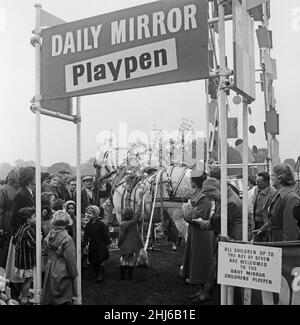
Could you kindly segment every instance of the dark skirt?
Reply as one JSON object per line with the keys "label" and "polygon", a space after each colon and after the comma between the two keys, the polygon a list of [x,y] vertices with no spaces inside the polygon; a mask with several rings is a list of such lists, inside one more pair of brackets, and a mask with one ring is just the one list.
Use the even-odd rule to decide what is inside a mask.
{"label": "dark skirt", "polygon": [[183,278],[188,279],[190,284],[204,284],[207,280],[209,276],[209,273],[213,260],[215,244],[215,234],[211,231],[203,231],[195,225],[189,225],[188,234],[184,257],[183,272]]}

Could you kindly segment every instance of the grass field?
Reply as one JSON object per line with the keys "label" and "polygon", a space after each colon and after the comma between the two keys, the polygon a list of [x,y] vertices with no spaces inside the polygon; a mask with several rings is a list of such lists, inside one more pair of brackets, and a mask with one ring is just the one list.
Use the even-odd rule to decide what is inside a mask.
{"label": "grass field", "polygon": [[[193,305],[188,297],[197,291],[197,286],[186,285],[183,280],[179,276],[179,269],[182,264],[184,249],[183,245],[175,252],[171,250],[171,246],[167,244],[155,246],[159,250],[148,251],[150,266],[146,268],[135,267],[133,280],[129,280],[121,281],[119,270],[119,255],[118,251],[110,252],[110,259],[106,262],[105,279],[104,283],[98,284],[95,281],[95,276],[92,269],[86,269],[83,279],[83,304],[86,305]],[[216,298],[214,295],[213,299],[205,304],[216,304]]]}

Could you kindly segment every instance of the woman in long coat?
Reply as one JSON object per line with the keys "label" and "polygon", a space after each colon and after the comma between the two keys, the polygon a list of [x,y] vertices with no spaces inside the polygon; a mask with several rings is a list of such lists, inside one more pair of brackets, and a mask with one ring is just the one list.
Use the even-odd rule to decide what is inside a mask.
{"label": "woman in long coat", "polygon": [[[210,218],[211,206],[210,200],[202,193],[202,186],[207,177],[205,173],[198,171],[191,171],[191,184],[195,191],[195,192],[191,199],[191,204],[194,209],[188,209],[189,211],[187,215],[185,212],[185,220],[189,223],[188,236],[184,255],[183,274],[184,279],[190,284],[200,284],[200,292],[203,285],[206,283],[213,260],[214,246],[215,240],[213,231],[206,232],[201,230],[199,226],[195,221],[199,218],[207,220]],[[193,296],[196,298],[197,294]]]}
{"label": "woman in long coat", "polygon": [[12,229],[11,222],[13,201],[18,189],[18,185],[19,181],[17,172],[13,169],[8,175],[6,179],[5,185],[0,189],[0,237],[2,236],[2,239],[0,238],[0,268],[5,269],[8,252],[9,245],[12,233]]}
{"label": "woman in long coat", "polygon": [[50,231],[45,240],[47,246],[46,250],[47,254],[47,263],[45,269],[45,275],[42,294],[42,305],[55,305],[72,304],[72,298],[77,296],[76,284],[75,280],[78,274],[76,260],[76,251],[74,241],[68,234],[66,227],[70,222],[70,219],[66,212],[62,211],[57,211],[53,217],[53,224],[54,228]]}
{"label": "woman in long coat", "polygon": [[295,174],[293,169],[290,165],[282,164],[273,167],[272,179],[273,185],[277,192],[273,197],[270,204],[268,219],[268,223],[262,227],[261,231],[267,233],[267,238],[269,242],[296,241],[300,240],[300,229],[294,214],[294,208],[300,204],[300,199],[295,190]]}

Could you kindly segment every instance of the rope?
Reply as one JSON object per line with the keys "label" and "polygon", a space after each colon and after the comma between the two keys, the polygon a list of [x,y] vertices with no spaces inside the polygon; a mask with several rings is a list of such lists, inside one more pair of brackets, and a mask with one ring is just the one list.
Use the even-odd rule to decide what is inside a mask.
{"label": "rope", "polygon": [[154,199],[152,207],[151,215],[148,229],[146,242],[144,248],[144,249],[146,252],[148,248],[150,235],[153,218],[155,205],[157,195],[159,179],[160,176],[163,171],[162,169],[161,171],[159,171],[157,175],[156,180],[155,192]]}
{"label": "rope", "polygon": [[144,241],[144,226],[145,212],[145,208],[144,206],[145,202],[145,198],[146,192],[143,196],[142,205],[142,237]]}

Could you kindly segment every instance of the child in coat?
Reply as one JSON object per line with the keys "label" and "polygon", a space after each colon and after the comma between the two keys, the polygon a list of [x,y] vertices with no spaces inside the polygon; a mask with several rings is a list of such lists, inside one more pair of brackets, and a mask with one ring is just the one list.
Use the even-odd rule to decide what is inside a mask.
{"label": "child in coat", "polygon": [[36,254],[35,250],[36,246],[35,218],[35,209],[26,207],[19,210],[19,215],[21,218],[22,225],[21,225],[16,233],[13,238],[13,243],[16,246],[15,251],[15,261],[16,275],[20,278],[25,280],[22,284],[22,288],[20,297],[20,301],[21,305],[29,303],[29,291],[32,283],[33,277],[33,269],[36,264]]}
{"label": "child in coat", "polygon": [[89,265],[88,256],[88,252],[87,248],[85,248],[83,244],[84,238],[84,234],[86,226],[90,220],[89,219],[85,214],[82,214],[81,219],[81,246],[83,247],[82,252],[82,264],[81,262],[82,268],[82,277],[84,277],[85,270],[87,269]]}
{"label": "child in coat", "polygon": [[42,294],[42,305],[59,305],[72,304],[72,299],[77,296],[76,282],[75,281],[78,274],[76,260],[76,253],[75,244],[72,238],[67,232],[66,228],[70,223],[70,216],[64,211],[60,210],[55,213],[52,220],[53,228],[49,233],[45,239],[46,244],[47,262],[45,269],[45,275]]}
{"label": "child in coat", "polygon": [[96,282],[99,283],[103,281],[104,277],[104,262],[109,258],[109,254],[108,247],[111,242],[109,236],[109,229],[101,220],[103,217],[104,212],[102,208],[101,212],[101,216],[99,207],[95,206],[89,206],[86,210],[86,215],[91,219],[86,226],[84,233],[83,250],[88,246],[88,258],[90,265],[92,265],[95,271],[96,275]]}
{"label": "child in coat", "polygon": [[120,261],[120,266],[121,280],[126,280],[126,272],[127,274],[127,279],[131,280],[133,278],[134,260],[134,254],[138,252],[143,246],[143,242],[138,228],[137,221],[137,217],[134,217],[134,214],[132,208],[126,208],[123,212],[123,220],[120,225],[120,230],[118,244],[120,251],[121,256]]}

